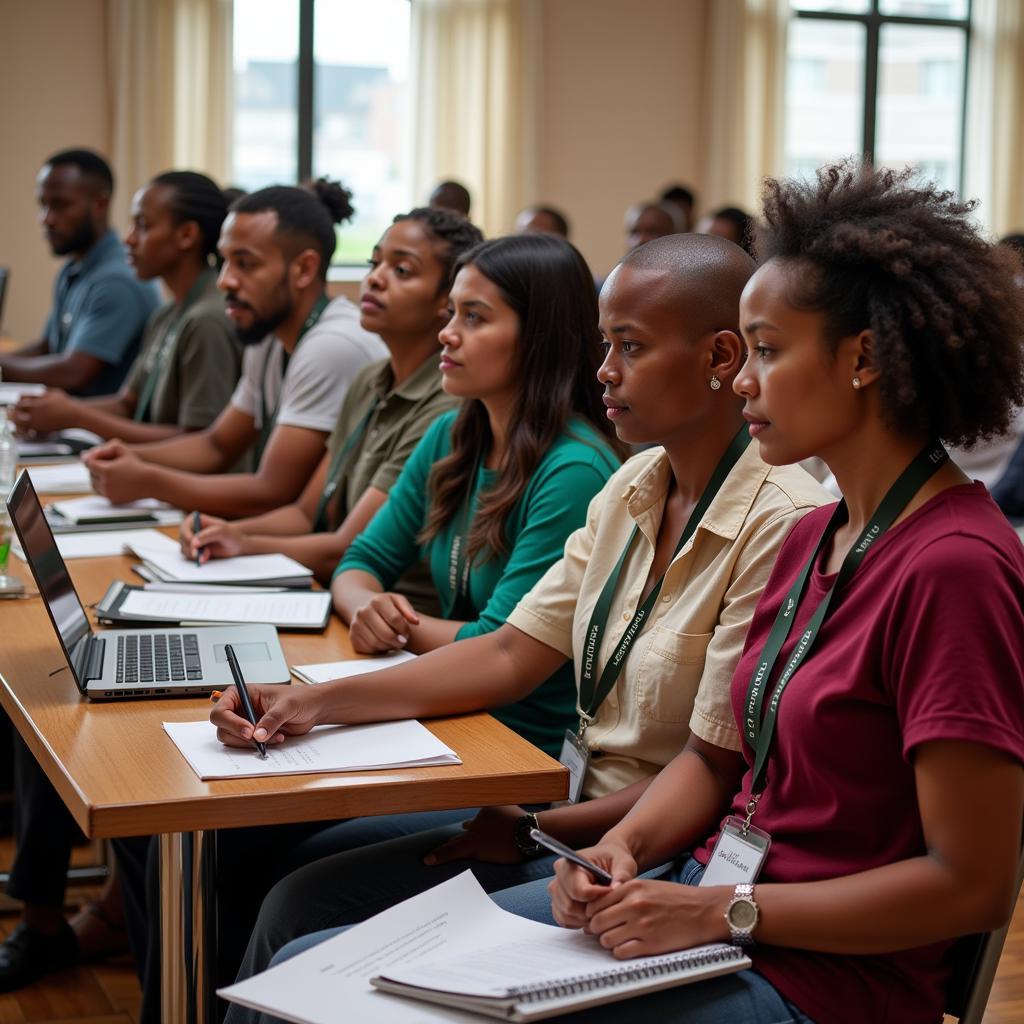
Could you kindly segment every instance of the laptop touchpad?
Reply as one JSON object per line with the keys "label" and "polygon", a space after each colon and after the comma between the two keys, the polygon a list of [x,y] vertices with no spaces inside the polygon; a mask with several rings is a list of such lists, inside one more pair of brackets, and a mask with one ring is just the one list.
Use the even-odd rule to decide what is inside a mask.
{"label": "laptop touchpad", "polygon": [[[271,661],[271,653],[267,644],[260,642],[251,642],[247,643],[233,643],[232,647],[240,664]],[[227,660],[224,644],[214,644],[214,649],[216,662],[224,664]]]}

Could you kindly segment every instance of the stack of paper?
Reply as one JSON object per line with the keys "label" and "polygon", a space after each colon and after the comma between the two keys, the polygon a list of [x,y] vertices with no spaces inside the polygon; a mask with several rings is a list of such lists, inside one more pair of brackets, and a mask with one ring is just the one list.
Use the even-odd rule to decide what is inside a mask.
{"label": "stack of paper", "polygon": [[133,522],[167,525],[175,525],[181,522],[184,513],[157,499],[144,499],[121,505],[114,505],[107,498],[99,496],[88,496],[79,498],[52,502],[51,507],[65,522],[74,526],[117,524],[128,526]]}
{"label": "stack of paper", "polygon": [[79,461],[71,463],[28,467],[27,471],[37,492],[42,495],[55,494],[79,494],[92,493],[93,489],[88,471],[85,465]]}
{"label": "stack of paper", "polygon": [[202,565],[184,557],[177,542],[161,534],[159,545],[154,541],[140,541],[132,535],[125,538],[126,545],[143,560],[144,565],[158,580],[191,583],[230,584],[262,584],[289,587],[308,587],[312,585],[313,575],[312,571],[289,557],[279,554],[244,556],[211,560]]}
{"label": "stack of paper", "polygon": [[342,661],[296,666],[291,666],[293,674],[308,684],[318,684],[337,679],[383,670],[413,660],[416,656],[410,652],[401,651],[394,654]]}
{"label": "stack of paper", "polygon": [[283,744],[268,746],[266,761],[260,758],[255,749],[227,747],[217,739],[215,726],[208,720],[197,722],[163,723],[165,730],[196,773],[202,780],[294,774],[380,770],[393,768],[456,765],[462,763],[459,756],[417,721],[411,720],[352,726],[317,726],[304,736],[288,737]]}
{"label": "stack of paper", "polygon": [[[56,533],[55,538],[59,552],[65,560],[89,557],[107,557],[121,555],[126,549],[123,535],[109,532],[84,532],[82,533]],[[19,542],[12,545],[11,551],[24,560],[24,554]],[[154,530],[141,530],[137,533],[155,536],[162,536]]]}

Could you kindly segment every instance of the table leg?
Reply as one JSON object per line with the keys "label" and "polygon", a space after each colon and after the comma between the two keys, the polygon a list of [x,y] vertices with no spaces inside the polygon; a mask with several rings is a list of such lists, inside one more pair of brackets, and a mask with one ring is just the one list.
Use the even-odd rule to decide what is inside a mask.
{"label": "table leg", "polygon": [[159,838],[161,907],[161,1019],[168,1024],[213,1024],[217,1020],[216,997],[216,832],[162,833]]}

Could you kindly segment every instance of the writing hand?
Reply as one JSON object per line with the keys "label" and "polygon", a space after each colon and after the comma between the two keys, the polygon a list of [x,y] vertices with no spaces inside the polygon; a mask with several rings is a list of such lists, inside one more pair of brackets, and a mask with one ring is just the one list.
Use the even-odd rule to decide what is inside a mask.
{"label": "writing hand", "polygon": [[200,530],[198,534],[193,532],[192,521],[193,516],[189,515],[183,520],[179,533],[182,553],[191,561],[198,557],[201,565],[213,558],[226,558],[247,553],[247,535],[237,526],[217,517],[206,515],[200,515]]}
{"label": "writing hand", "polygon": [[350,623],[350,639],[354,650],[361,654],[380,653],[404,647],[408,641],[408,625],[419,624],[419,617],[407,599],[401,595],[393,593],[375,594],[366,604],[355,610]]}
{"label": "writing hand", "polygon": [[250,747],[254,739],[267,744],[280,744],[288,735],[303,735],[320,722],[316,688],[303,686],[247,686],[257,720],[255,728],[246,720],[237,689],[233,686],[226,690],[211,711],[210,720],[217,728],[217,737],[224,745],[236,747]]}
{"label": "writing hand", "polygon": [[552,898],[552,912],[557,923],[568,928],[587,928],[590,921],[588,907],[626,881],[634,878],[637,872],[637,864],[630,851],[620,842],[606,838],[596,846],[578,851],[586,858],[607,871],[613,878],[612,887],[596,884],[589,872],[561,858],[555,862],[555,876],[547,886]]}

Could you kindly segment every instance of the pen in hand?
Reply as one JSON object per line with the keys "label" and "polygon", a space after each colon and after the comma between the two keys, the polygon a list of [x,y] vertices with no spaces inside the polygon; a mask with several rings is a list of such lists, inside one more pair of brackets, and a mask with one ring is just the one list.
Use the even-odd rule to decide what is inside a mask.
{"label": "pen in hand", "polygon": [[[201,529],[201,519],[200,512],[197,510],[193,512],[193,519],[192,523],[194,536],[198,535]],[[195,563],[197,567],[201,565],[201,556],[204,549],[202,546],[196,549],[195,559]]]}
{"label": "pen in hand", "polygon": [[[225,644],[225,651],[234,682],[238,691],[244,713],[249,722],[255,727],[257,720],[237,658],[231,644]],[[267,752],[265,743],[253,739],[254,745],[261,759],[267,760]]]}

